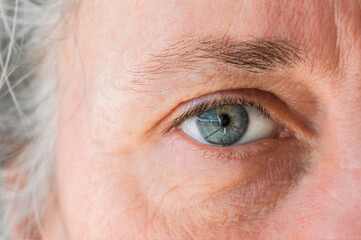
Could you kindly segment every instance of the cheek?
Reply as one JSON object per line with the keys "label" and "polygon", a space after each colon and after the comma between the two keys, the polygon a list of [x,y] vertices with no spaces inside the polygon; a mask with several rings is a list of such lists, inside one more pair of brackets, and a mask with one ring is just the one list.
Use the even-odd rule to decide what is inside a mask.
{"label": "cheek", "polygon": [[281,238],[288,238],[293,235],[295,239],[301,236],[305,239],[311,238],[342,239],[357,239],[361,232],[361,222],[358,220],[361,215],[360,191],[355,191],[355,187],[358,186],[359,181],[358,174],[351,174],[347,171],[341,171],[334,160],[334,156],[327,154],[314,156],[315,159],[323,159],[324,161],[316,166],[311,173],[305,176],[295,192],[287,201],[280,205],[279,209],[275,214],[270,216],[267,227],[263,232],[264,236],[274,235],[276,234]]}
{"label": "cheek", "polygon": [[147,203],[148,212],[151,220],[151,224],[158,224],[154,219],[166,219],[169,225],[171,222],[174,229],[181,227],[179,222],[186,218],[191,227],[201,229],[197,232],[212,232],[212,227],[221,226],[227,223],[229,228],[219,229],[214,234],[243,231],[256,231],[259,227],[256,223],[244,224],[246,220],[264,217],[268,211],[275,207],[276,202],[283,196],[287,194],[290,189],[299,179],[305,171],[306,166],[303,158],[307,158],[307,148],[300,146],[298,141],[289,142],[280,148],[270,147],[276,151],[266,152],[262,155],[254,158],[241,159],[237,154],[232,160],[231,157],[223,157],[216,153],[209,154],[184,140],[177,137],[171,137],[162,140],[151,148],[146,148],[136,154],[131,163],[132,174],[137,180],[137,185]]}
{"label": "cheek", "polygon": [[[296,179],[306,170],[302,160],[308,157],[307,150],[297,142],[268,142],[258,147],[252,145],[253,152],[234,151],[228,154],[207,150],[192,143],[181,136],[174,136],[159,138],[128,153],[101,153],[105,143],[114,142],[108,139],[117,138],[114,134],[107,135],[106,141],[99,138],[100,125],[86,118],[90,115],[80,106],[78,110],[71,118],[71,124],[64,125],[59,133],[57,173],[59,204],[65,220],[67,229],[71,238],[111,238],[115,236],[126,239],[147,237],[147,233],[157,238],[171,238],[159,236],[169,227],[180,236],[184,238],[192,238],[187,232],[216,234],[243,234],[244,232],[255,231],[260,227],[260,223],[244,224],[247,219],[261,216],[262,209],[272,209],[279,197],[287,192]],[[229,227],[220,229],[226,222]],[[211,235],[195,235],[200,238]]]}
{"label": "cheek", "polygon": [[[130,239],[137,237],[141,238],[145,238],[143,230],[147,229],[147,202],[138,186],[139,186],[138,178],[132,174],[126,163],[131,163],[133,159],[126,156],[108,156],[92,154],[87,154],[78,149],[79,153],[76,158],[71,157],[67,159],[63,158],[61,163],[58,164],[58,190],[60,210],[63,216],[66,230],[70,239],[112,239],[116,236],[120,236]],[[129,229],[138,229],[138,231],[132,231]],[[124,164],[120,165],[121,160]]]}

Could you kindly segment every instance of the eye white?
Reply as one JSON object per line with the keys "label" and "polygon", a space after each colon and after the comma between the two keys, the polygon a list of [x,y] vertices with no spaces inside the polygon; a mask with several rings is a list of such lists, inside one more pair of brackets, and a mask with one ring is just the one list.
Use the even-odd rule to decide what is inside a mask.
{"label": "eye white", "polygon": [[[244,144],[257,141],[266,138],[272,137],[277,130],[279,125],[275,122],[269,117],[262,113],[257,109],[255,107],[251,107],[245,106],[249,119],[248,127],[246,131],[239,141],[231,145],[237,145]],[[204,144],[215,145],[208,142],[204,139],[199,131],[196,120],[196,116],[183,123],[180,127],[181,130],[189,136],[193,138],[197,141]]]}

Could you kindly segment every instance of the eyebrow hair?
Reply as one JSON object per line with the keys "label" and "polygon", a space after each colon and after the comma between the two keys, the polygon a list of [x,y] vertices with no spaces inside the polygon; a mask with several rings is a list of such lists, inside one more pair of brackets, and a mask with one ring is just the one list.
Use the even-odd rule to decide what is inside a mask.
{"label": "eyebrow hair", "polygon": [[278,40],[256,39],[244,41],[239,41],[228,38],[204,38],[200,40],[195,37],[190,37],[175,43],[164,49],[157,54],[152,54],[142,70],[140,71],[144,74],[152,74],[169,73],[182,71],[193,70],[197,62],[204,60],[214,60],[253,73],[258,73],[274,71],[282,69],[295,67],[298,63],[303,62],[301,51],[289,42],[284,40]]}

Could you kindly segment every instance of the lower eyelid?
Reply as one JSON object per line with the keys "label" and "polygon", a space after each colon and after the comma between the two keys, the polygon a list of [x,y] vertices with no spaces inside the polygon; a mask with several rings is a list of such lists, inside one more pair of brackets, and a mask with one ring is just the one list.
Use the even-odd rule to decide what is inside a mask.
{"label": "lower eyelid", "polygon": [[[201,143],[189,136],[181,130],[177,130],[173,132],[180,141],[187,141],[193,150],[203,151],[203,157],[206,158],[212,158],[212,160],[222,161],[222,162],[227,164],[233,161],[241,161],[248,160],[251,158],[255,158],[260,155],[269,154],[282,144],[285,144],[290,141],[299,141],[292,135],[286,135],[286,133],[284,137],[278,139],[276,138],[268,138],[255,142],[251,142],[246,144],[240,145],[234,145],[225,147],[223,146],[218,146]],[[204,160],[208,162],[207,159]]]}

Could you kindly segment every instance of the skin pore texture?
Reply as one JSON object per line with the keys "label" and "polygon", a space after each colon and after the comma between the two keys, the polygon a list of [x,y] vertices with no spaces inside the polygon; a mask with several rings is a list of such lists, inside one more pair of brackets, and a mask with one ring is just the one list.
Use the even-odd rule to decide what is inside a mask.
{"label": "skin pore texture", "polygon": [[[360,156],[361,124],[361,1],[180,1],[94,0],[78,2],[67,16],[67,33],[61,45],[58,70],[60,107],[58,129],[55,198],[52,211],[44,218],[43,239],[318,239],[361,238],[361,160]],[[212,98],[235,95],[261,103],[269,112],[272,119],[285,128],[278,138],[264,139],[243,145],[224,147],[202,144],[186,135],[179,129],[171,129],[164,134],[168,127],[191,106],[205,98]],[[261,70],[253,65],[239,66],[218,56],[225,49],[244,49],[244,42],[262,46],[267,40],[292,47],[291,65],[277,64],[270,69]]]}

